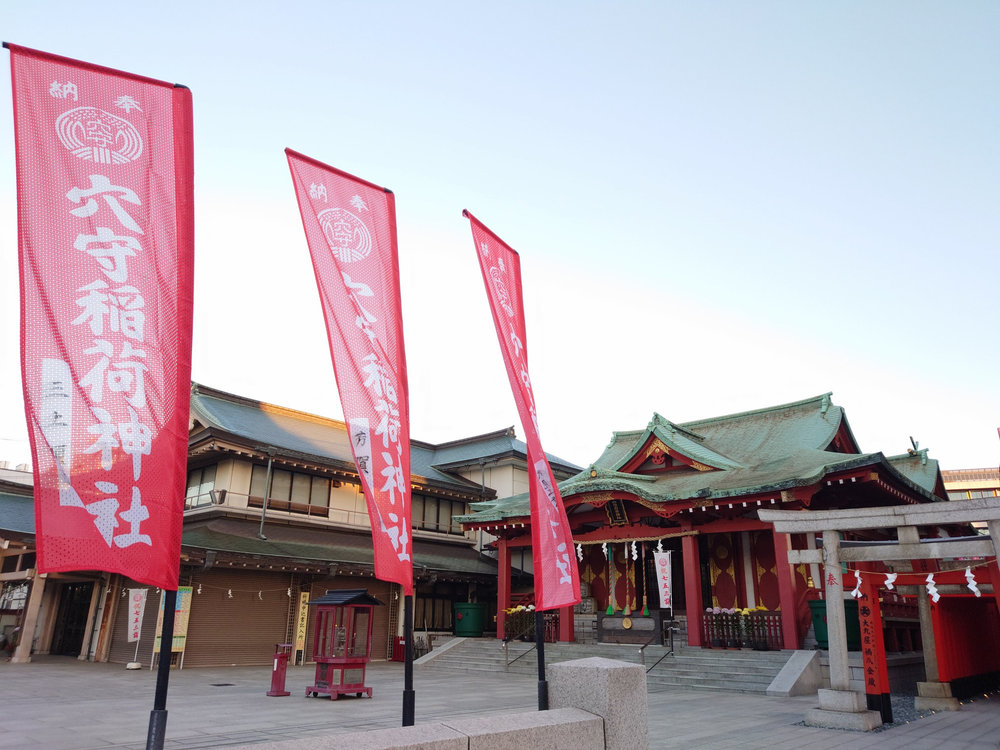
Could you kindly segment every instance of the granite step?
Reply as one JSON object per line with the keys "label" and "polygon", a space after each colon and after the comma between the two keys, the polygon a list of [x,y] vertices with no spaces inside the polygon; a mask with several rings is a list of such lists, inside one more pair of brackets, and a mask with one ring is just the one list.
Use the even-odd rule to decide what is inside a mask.
{"label": "granite step", "polygon": [[[792,652],[697,649],[683,646],[670,655],[663,646],[649,646],[644,651],[648,687],[659,690],[674,687],[679,687],[764,693]],[[428,668],[465,671],[504,672],[529,675],[537,672],[537,657],[532,643],[514,642],[508,643],[506,652],[496,639],[461,639],[422,664]],[[546,644],[545,651],[546,664],[593,656],[597,656],[635,663],[643,663],[643,656],[638,646],[615,644],[558,644]]]}

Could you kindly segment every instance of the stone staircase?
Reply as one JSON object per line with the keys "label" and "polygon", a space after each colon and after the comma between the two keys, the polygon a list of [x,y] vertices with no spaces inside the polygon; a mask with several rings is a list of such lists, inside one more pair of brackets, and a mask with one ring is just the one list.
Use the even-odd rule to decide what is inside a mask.
{"label": "stone staircase", "polygon": [[[648,689],[652,692],[669,688],[690,688],[755,693],[764,693],[793,652],[789,651],[756,651],[704,649],[675,645],[675,652],[669,655],[666,647],[649,645],[641,655],[638,645],[601,644],[545,643],[545,664],[596,656],[634,663],[646,663]],[[487,638],[453,638],[445,644],[434,643],[436,648],[416,662],[419,668],[492,672],[506,672],[527,675],[537,675],[537,657],[533,644],[516,641],[509,642],[506,654],[501,641]]]}

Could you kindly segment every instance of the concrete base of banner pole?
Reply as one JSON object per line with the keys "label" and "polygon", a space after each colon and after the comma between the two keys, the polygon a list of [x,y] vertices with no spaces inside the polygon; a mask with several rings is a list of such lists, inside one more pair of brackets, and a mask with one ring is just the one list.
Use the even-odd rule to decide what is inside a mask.
{"label": "concrete base of banner pole", "polygon": [[128,670],[134,670],[141,669],[143,665],[138,662],[128,662],[125,668]]}
{"label": "concrete base of banner pole", "polygon": [[147,737],[146,750],[163,750],[165,742],[165,733],[168,713],[166,709],[155,709],[151,711]]}
{"label": "concrete base of banner pole", "polygon": [[648,725],[648,702],[645,669],[640,665],[598,657],[589,657],[555,664],[550,667],[549,694],[552,709],[576,708],[602,717],[604,722],[605,750],[649,750]]}

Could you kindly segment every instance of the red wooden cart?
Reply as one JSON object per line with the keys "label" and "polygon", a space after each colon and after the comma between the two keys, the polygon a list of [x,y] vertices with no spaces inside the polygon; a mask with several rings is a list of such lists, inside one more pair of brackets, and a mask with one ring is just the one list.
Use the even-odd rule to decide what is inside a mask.
{"label": "red wooden cart", "polygon": [[370,657],[373,614],[373,607],[382,603],[363,589],[328,590],[325,595],[309,602],[309,606],[315,606],[314,633],[312,659],[316,664],[315,683],[305,689],[306,696],[328,695],[334,701],[342,694],[372,695],[372,688],[365,686],[365,670]]}

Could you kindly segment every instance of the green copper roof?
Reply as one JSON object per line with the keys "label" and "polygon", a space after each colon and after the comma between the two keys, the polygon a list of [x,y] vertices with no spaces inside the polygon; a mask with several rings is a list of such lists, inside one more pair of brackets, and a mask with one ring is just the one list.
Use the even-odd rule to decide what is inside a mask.
{"label": "green copper roof", "polygon": [[[784,405],[676,425],[656,414],[645,430],[616,433],[602,455],[589,468],[558,484],[564,499],[590,492],[624,492],[652,503],[742,497],[814,485],[827,475],[867,467],[883,467],[925,500],[939,499],[933,494],[938,465],[917,455],[888,459],[880,453],[845,453],[827,450],[842,428],[853,439],[842,408],[833,404],[829,394]],[[645,444],[653,434],[671,448],[714,470],[687,469],[642,475],[619,472]],[[474,504],[471,513],[456,519],[464,523],[501,522],[531,514],[527,494]]]}
{"label": "green copper roof", "polygon": [[[653,418],[645,430],[633,441],[629,438],[636,433],[616,433],[616,437],[621,436],[623,445],[631,445],[633,449],[643,446],[653,435],[670,448],[700,463],[714,468],[723,469],[737,468],[741,465],[705,445],[705,437],[690,431],[654,413]],[[621,453],[616,468],[622,468],[632,457],[631,450]]]}
{"label": "green copper roof", "polygon": [[938,460],[928,458],[927,450],[923,449],[897,456],[892,456],[887,459],[896,470],[914,484],[931,493],[935,492],[940,473]]}

